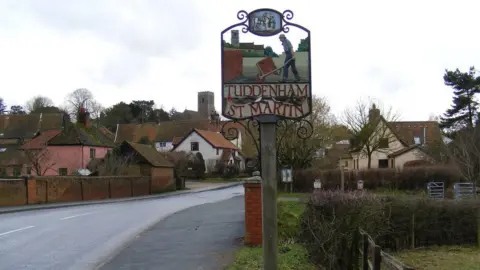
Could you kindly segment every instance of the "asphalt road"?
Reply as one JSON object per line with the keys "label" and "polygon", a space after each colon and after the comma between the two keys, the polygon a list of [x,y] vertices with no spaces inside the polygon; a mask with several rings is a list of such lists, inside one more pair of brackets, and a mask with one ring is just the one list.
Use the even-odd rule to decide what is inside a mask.
{"label": "asphalt road", "polygon": [[100,270],[159,270],[222,270],[233,261],[235,251],[241,243],[241,238],[244,234],[244,197],[240,196],[220,202],[196,206],[172,215],[157,224],[148,230],[141,234],[109,262],[103,266]]}
{"label": "asphalt road", "polygon": [[[187,194],[171,197],[148,200],[124,202],[108,204],[76,206],[74,207],[20,212],[0,215],[0,270],[11,270],[30,269],[41,270],[45,269],[74,270],[79,269],[84,270],[95,269],[107,262],[124,249],[126,245],[136,238],[140,233],[150,228],[166,217],[170,215],[193,206],[227,200],[236,196],[243,195],[243,187],[239,186],[226,189]],[[177,226],[188,226],[185,224],[177,224]]]}

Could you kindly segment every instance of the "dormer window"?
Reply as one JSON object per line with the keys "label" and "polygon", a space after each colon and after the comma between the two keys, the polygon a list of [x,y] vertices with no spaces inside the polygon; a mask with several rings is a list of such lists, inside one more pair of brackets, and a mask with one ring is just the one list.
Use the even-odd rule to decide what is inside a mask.
{"label": "dormer window", "polygon": [[418,145],[422,143],[421,142],[420,137],[416,136],[414,138],[414,144]]}

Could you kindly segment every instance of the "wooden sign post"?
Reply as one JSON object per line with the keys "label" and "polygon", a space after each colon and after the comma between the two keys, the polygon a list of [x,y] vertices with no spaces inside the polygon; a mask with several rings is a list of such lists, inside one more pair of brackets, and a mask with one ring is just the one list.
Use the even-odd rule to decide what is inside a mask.
{"label": "wooden sign post", "polygon": [[[252,136],[258,152],[258,158],[250,166],[260,168],[262,181],[262,213],[263,250],[264,256],[264,270],[277,270],[277,264],[277,154],[279,150],[277,130],[282,128],[279,122],[295,122],[297,135],[303,139],[308,138],[306,124],[313,131],[311,123],[303,119],[312,113],[311,67],[310,50],[310,31],[302,26],[292,23],[293,11],[287,10],[282,13],[272,9],[259,9],[251,12],[239,11],[237,17],[240,22],[226,28],[221,34],[222,84],[222,115],[229,120],[222,125],[222,134],[231,141],[239,138],[239,134]],[[260,37],[278,37],[275,39],[264,39]]]}

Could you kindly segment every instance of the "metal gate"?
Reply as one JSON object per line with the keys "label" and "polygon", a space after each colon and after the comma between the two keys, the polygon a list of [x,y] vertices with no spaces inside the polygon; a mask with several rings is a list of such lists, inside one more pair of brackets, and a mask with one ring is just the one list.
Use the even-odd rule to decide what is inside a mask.
{"label": "metal gate", "polygon": [[471,182],[465,183],[455,183],[454,185],[454,189],[455,199],[467,199],[472,198],[475,196],[476,190],[475,184]]}
{"label": "metal gate", "polygon": [[431,199],[443,200],[444,198],[444,183],[442,182],[429,182],[428,184],[427,182],[427,187],[428,197]]}

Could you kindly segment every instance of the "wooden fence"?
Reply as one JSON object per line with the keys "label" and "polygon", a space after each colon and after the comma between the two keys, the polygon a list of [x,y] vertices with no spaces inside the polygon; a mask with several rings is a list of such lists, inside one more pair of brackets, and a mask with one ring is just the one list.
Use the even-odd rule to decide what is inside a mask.
{"label": "wooden fence", "polygon": [[359,228],[355,233],[353,239],[353,244],[352,252],[355,253],[353,257],[354,269],[373,270],[413,270],[415,269],[404,264],[389,254],[383,251],[380,246],[375,243],[371,236]]}

